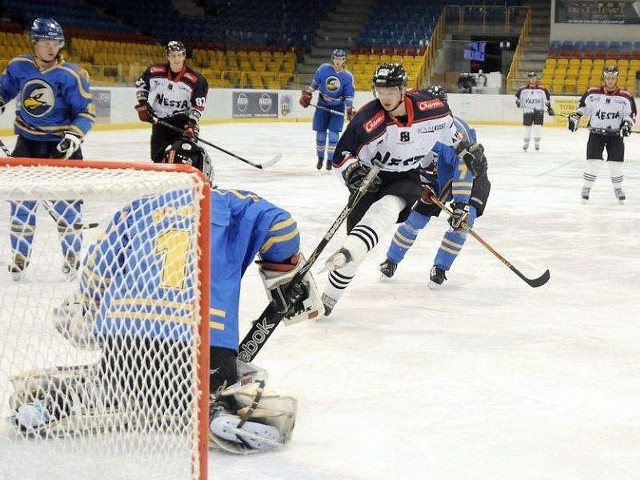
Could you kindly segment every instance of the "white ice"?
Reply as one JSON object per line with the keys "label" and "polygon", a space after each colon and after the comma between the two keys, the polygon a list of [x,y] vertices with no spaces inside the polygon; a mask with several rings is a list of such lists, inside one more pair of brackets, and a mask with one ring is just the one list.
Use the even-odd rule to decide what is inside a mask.
{"label": "white ice", "polygon": [[[475,230],[524,275],[535,278],[549,268],[552,280],[540,288],[531,288],[471,237],[440,291],[427,289],[429,270],[447,224],[443,218],[434,219],[422,233],[391,281],[380,282],[378,270],[393,232],[386,234],[362,265],[356,277],[329,318],[288,327],[281,325],[255,360],[270,373],[270,386],[299,400],[299,411],[293,441],[280,452],[242,457],[210,452],[209,479],[376,480],[380,479],[479,480],[633,479],[640,470],[640,153],[640,135],[626,139],[625,183],[627,203],[618,205],[604,164],[587,206],[579,202],[587,132],[544,127],[540,151],[522,152],[522,127],[476,125],[487,154],[492,190],[485,215],[477,221]],[[314,134],[309,123],[241,123],[203,126],[201,137],[257,163],[282,152],[282,161],[267,170],[257,170],[210,147],[220,187],[249,189],[290,211],[297,219],[307,255],[314,249],[345,204],[348,193],[332,172],[315,170]],[[83,147],[87,160],[148,161],[148,129],[91,132]],[[244,279],[241,312],[243,333],[266,306],[267,299],[255,268],[251,268]],[[326,283],[326,273],[318,273],[328,255],[337,249],[346,234],[343,227],[335,236],[312,270],[321,289]]]}

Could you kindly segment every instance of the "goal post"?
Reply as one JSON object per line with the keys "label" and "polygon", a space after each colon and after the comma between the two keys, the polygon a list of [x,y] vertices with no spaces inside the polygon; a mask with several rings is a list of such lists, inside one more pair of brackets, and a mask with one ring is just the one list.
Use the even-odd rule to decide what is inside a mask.
{"label": "goal post", "polygon": [[208,467],[209,373],[210,187],[202,172],[185,165],[13,158],[0,159],[0,387],[0,463],[7,478],[118,479],[122,478],[207,479]]}

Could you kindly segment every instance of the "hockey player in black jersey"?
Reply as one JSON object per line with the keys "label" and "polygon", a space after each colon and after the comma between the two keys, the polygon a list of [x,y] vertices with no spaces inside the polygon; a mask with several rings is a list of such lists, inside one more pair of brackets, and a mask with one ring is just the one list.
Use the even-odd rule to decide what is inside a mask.
{"label": "hockey player in black jersey", "polygon": [[[136,82],[136,94],[138,102],[135,108],[141,121],[153,123],[150,145],[150,152],[151,160],[155,162],[161,162],[164,155],[165,148],[172,144],[182,136],[191,139],[197,138],[199,130],[199,122],[205,108],[208,92],[208,83],[204,76],[186,65],[186,49],[183,43],[179,41],[170,41],[165,48],[168,60],[166,64],[150,65]],[[174,127],[184,128],[184,135],[170,127],[158,123],[154,123],[155,119],[160,119]]]}
{"label": "hockey player in black jersey", "polygon": [[[355,191],[360,185],[375,160],[384,164],[376,181],[347,218],[347,236],[338,250],[326,260],[326,267],[329,271],[328,285],[322,295],[326,315],[330,314],[338,300],[354,277],[360,264],[367,254],[378,243],[380,236],[396,224],[406,219],[413,205],[421,197],[420,163],[438,141],[445,145],[454,145],[458,154],[471,163],[484,156],[478,145],[467,141],[458,141],[452,115],[447,103],[429,90],[407,90],[407,73],[400,63],[383,63],[377,67],[372,79],[372,88],[376,99],[363,106],[348,125],[337,146],[332,168],[351,192]],[[462,222],[465,211],[455,212],[458,222]]]}

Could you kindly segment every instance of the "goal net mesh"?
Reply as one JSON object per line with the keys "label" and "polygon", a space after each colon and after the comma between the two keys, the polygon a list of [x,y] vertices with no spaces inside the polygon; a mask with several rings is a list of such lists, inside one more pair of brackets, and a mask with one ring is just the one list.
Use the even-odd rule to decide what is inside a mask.
{"label": "goal net mesh", "polygon": [[208,372],[202,338],[209,325],[203,326],[202,292],[208,292],[208,262],[203,262],[203,237],[208,217],[207,185],[200,173],[181,166],[172,169],[162,167],[86,162],[23,161],[12,159],[0,165],[0,348],[0,461],[3,478],[118,479],[158,479],[201,478],[206,472],[206,422],[208,394],[202,394]]}

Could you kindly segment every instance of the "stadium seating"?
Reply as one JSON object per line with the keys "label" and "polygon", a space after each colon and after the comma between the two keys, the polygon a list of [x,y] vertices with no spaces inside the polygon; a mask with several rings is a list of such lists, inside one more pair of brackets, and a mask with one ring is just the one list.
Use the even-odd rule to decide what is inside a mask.
{"label": "stadium seating", "polygon": [[588,87],[601,85],[601,77],[603,69],[608,65],[617,65],[619,72],[619,78],[618,85],[622,88],[635,92],[635,73],[640,69],[640,42],[622,41],[580,41],[556,41],[550,43],[549,53],[544,66],[541,79],[542,83],[550,88],[551,93],[558,94],[583,94]]}

